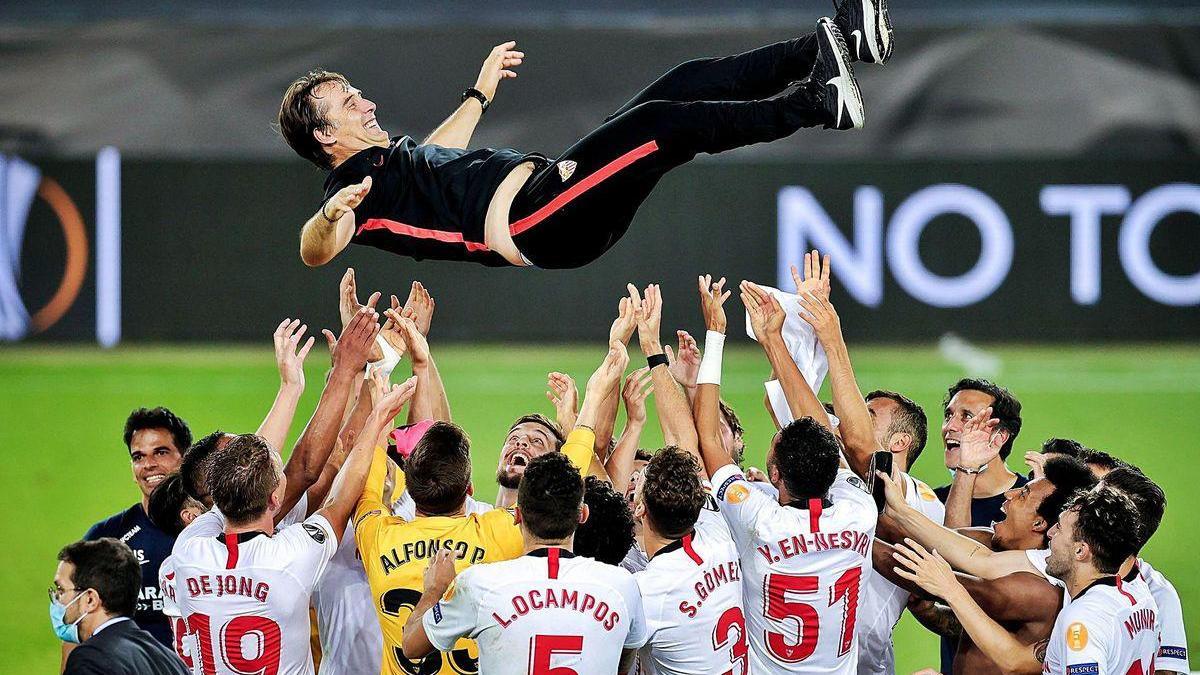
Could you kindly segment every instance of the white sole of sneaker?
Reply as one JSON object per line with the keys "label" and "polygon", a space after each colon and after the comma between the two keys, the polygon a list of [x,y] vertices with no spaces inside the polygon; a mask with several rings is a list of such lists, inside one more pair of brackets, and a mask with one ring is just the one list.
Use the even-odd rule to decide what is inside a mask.
{"label": "white sole of sneaker", "polygon": [[838,95],[838,113],[835,120],[835,127],[841,128],[844,111],[849,114],[852,128],[863,128],[865,114],[860,91],[852,73],[848,48],[830,18],[820,20],[819,25],[825,39],[836,48],[834,55],[837,66],[838,74],[823,84],[836,88]]}

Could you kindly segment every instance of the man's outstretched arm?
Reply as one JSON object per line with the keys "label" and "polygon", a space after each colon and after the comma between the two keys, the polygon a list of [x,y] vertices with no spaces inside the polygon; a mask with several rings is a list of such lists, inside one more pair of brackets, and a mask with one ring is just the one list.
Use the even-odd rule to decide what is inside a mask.
{"label": "man's outstretched arm", "polygon": [[[484,111],[481,101],[474,98],[466,98],[453,114],[444,121],[424,140],[422,144],[433,144],[449,148],[465,149],[468,145],[475,129]],[[489,101],[493,100],[498,83],[502,79],[514,78],[518,75],[511,69],[521,64],[524,56],[523,52],[515,51],[516,41],[509,41],[493,48],[483,63],[479,76],[473,88],[483,94]]]}
{"label": "man's outstretched arm", "polygon": [[303,262],[310,267],[320,266],[330,261],[349,245],[355,229],[355,217],[353,211],[365,198],[372,185],[372,178],[368,176],[359,183],[342,188],[319,209],[303,226],[300,239],[300,252]]}

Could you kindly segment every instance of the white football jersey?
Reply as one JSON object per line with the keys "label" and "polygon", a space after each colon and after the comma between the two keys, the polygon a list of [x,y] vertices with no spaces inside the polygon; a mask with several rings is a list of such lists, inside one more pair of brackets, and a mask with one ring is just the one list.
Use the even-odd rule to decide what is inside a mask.
{"label": "white football jersey", "polygon": [[[868,566],[865,575],[865,586],[860,597],[857,631],[859,643],[857,672],[861,675],[889,675],[895,672],[895,658],[892,640],[893,630],[908,604],[909,592],[893,584],[874,570],[873,566]],[[902,473],[902,479],[906,484],[906,503],[939,524],[944,523],[945,507],[930,487],[906,473]]]}
{"label": "white football jersey", "polygon": [[825,500],[811,500],[806,504],[784,506],[753,487],[733,464],[721,468],[711,477],[718,503],[741,554],[743,581],[743,601],[750,646],[750,672],[757,674],[830,673],[849,675],[857,671],[856,623],[862,577],[871,564],[870,551],[877,520],[877,509],[862,480],[849,471],[840,468]]}
{"label": "white football jersey", "polygon": [[243,673],[271,672],[286,675],[312,675],[313,661],[310,649],[309,598],[318,580],[337,549],[338,541],[328,521],[319,514],[277,531],[272,537],[260,532],[227,534],[213,525],[218,519],[207,519],[173,555],[175,572],[175,602],[187,628],[194,671],[212,675],[239,675]]}
{"label": "white football jersey", "polygon": [[1138,577],[1127,583],[1114,576],[1096,581],[1074,598],[1058,615],[1049,642],[1043,672],[1052,675],[1152,675],[1159,646],[1160,623],[1157,614],[1157,606],[1146,584]]}
{"label": "white football jersey", "polygon": [[528,675],[536,673],[574,673],[578,675],[611,675],[617,671],[623,649],[638,649],[647,642],[647,628],[637,584],[627,571],[557,548],[543,548],[513,560],[473,565],[462,572],[443,598],[421,618],[432,646],[442,652],[451,649],[458,638],[465,637],[478,641],[480,672],[490,675]]}
{"label": "white football jersey", "polygon": [[1169,580],[1143,560],[1139,558],[1137,562],[1140,577],[1146,583],[1153,598],[1158,606],[1158,614],[1161,626],[1159,651],[1155,662],[1157,670],[1171,671],[1186,674],[1191,672],[1188,656],[1186,632],[1181,604],[1178,593]]}
{"label": "white football jersey", "polygon": [[658,551],[644,570],[634,576],[640,589],[650,639],[638,654],[641,671],[655,675],[693,675],[726,673],[745,675],[748,671],[748,653],[746,625],[742,605],[741,570],[739,555],[727,525],[714,504],[708,504],[701,512],[693,533]]}

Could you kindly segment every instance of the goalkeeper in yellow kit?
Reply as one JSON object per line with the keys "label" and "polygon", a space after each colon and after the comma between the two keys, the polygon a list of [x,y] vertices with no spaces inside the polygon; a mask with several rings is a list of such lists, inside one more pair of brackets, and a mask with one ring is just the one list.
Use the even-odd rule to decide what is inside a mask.
{"label": "goalkeeper in yellow kit", "polygon": [[[522,539],[511,510],[498,508],[481,514],[465,512],[471,476],[469,440],[462,429],[450,423],[438,421],[426,431],[405,463],[404,477],[397,477],[396,494],[406,488],[416,507],[416,517],[411,520],[392,515],[383,498],[387,464],[385,449],[378,446],[354,517],[357,546],[367,575],[383,635],[382,675],[453,675],[479,672],[475,641],[460,638],[452,651],[431,654],[415,662],[405,658],[401,650],[402,628],[422,594],[424,573],[430,559],[444,546],[455,550],[457,572],[473,564],[514,559],[523,554]],[[614,340],[604,361],[589,380],[577,423],[561,449],[577,468],[596,471],[593,428],[603,396],[617,385],[629,361],[624,344]]]}

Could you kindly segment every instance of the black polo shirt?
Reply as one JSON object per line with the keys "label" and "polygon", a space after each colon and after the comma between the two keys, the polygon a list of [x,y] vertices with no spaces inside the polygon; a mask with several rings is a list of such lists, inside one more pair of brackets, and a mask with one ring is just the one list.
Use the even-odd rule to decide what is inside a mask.
{"label": "black polo shirt", "polygon": [[142,580],[135,617],[138,626],[148,632],[162,644],[172,649],[174,645],[170,621],[163,613],[163,602],[158,578],[159,568],[166,557],[170,555],[175,538],[158,529],[149,518],[139,502],[128,509],[94,525],[84,535],[84,540],[93,540],[105,537],[115,538],[125,543],[132,549],[140,564]]}
{"label": "black polo shirt", "polygon": [[360,151],[329,172],[325,184],[324,204],[340,189],[360,182],[368,175],[372,177],[372,186],[364,200],[355,210],[355,232],[350,243],[371,246],[416,259],[432,259],[476,262],[490,266],[506,266],[510,263],[484,245],[484,224],[487,208],[499,184],[510,171],[524,161],[546,162],[544,157],[508,149],[454,149],[431,144],[418,145],[410,136],[398,136],[386,147],[373,147]]}

